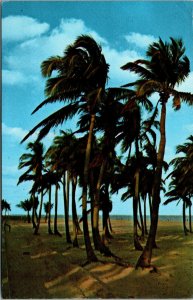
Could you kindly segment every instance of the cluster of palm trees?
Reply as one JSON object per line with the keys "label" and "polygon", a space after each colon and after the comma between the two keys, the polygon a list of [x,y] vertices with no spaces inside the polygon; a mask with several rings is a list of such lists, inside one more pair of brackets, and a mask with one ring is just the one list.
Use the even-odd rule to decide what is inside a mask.
{"label": "cluster of palm trees", "polygon": [[[191,210],[192,202],[191,198],[193,194],[193,184],[192,186],[193,178],[193,136],[191,135],[184,144],[177,146],[176,153],[181,155],[174,159],[170,163],[173,167],[172,172],[168,176],[171,180],[169,186],[169,190],[166,194],[168,199],[164,202],[165,205],[174,201],[182,202],[183,211],[182,216],[183,214],[183,227],[185,235],[187,235],[187,231],[192,232],[191,214]],[[187,228],[186,223],[186,208],[189,208],[189,229]]]}
{"label": "cluster of palm trees", "polygon": [[[98,261],[91,242],[88,224],[88,204],[91,212],[91,217],[93,240],[95,249],[106,255],[113,255],[102,238],[99,231],[99,210],[103,209],[104,221],[104,231],[110,235],[108,228],[108,221],[111,205],[109,193],[118,191],[123,188],[127,188],[122,200],[133,197],[134,242],[135,248],[143,251],[137,263],[137,267],[147,267],[151,264],[152,250],[156,245],[156,234],[158,221],[160,200],[160,192],[163,187],[162,172],[165,165],[164,159],[166,139],[165,135],[166,109],[168,101],[173,101],[173,108],[179,110],[182,101],[190,105],[193,104],[193,94],[176,91],[175,86],[183,82],[190,72],[189,60],[185,55],[185,48],[181,39],[170,38],[169,42],[164,42],[160,39],[149,46],[146,53],[147,59],[130,62],[121,67],[124,70],[135,73],[140,77],[134,82],[126,84],[121,87],[107,87],[109,66],[106,61],[101,48],[91,36],[82,35],[66,48],[63,55],[48,58],[41,65],[42,75],[47,78],[45,90],[46,98],[33,112],[34,113],[45,105],[59,102],[63,105],[61,109],[53,113],[38,124],[24,137],[23,142],[39,129],[37,141],[33,143],[28,143],[28,147],[33,153],[23,155],[20,159],[19,168],[28,167],[27,171],[19,178],[19,183],[25,180],[33,180],[33,186],[31,192],[33,200],[38,192],[40,196],[39,216],[35,225],[35,233],[37,233],[40,225],[41,213],[45,189],[51,191],[51,186],[55,184],[55,219],[57,214],[58,189],[61,182],[64,192],[66,235],[67,242],[71,241],[68,224],[69,196],[67,180],[72,182],[73,229],[73,244],[77,245],[78,224],[77,220],[75,196],[77,181],[82,189],[82,217],[85,246],[88,261]],[[60,136],[55,137],[52,146],[43,155],[43,144],[39,141],[46,136],[50,130],[71,118],[76,123],[76,131],[72,132],[62,131]],[[142,217],[141,206],[141,199],[143,199],[145,211],[147,197],[149,198],[151,215],[151,222],[146,244],[143,249],[138,238],[137,225],[139,228],[138,209],[140,214],[142,234],[147,233],[146,212]],[[149,96],[158,95],[157,105],[153,106]],[[159,114],[160,120],[156,121]],[[58,228],[54,228],[55,234]],[[40,154],[34,156],[36,152]]]}

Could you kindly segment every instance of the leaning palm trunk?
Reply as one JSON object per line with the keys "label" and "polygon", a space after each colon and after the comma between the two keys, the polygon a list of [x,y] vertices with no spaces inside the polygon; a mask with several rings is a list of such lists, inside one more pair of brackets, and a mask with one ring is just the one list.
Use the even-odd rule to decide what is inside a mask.
{"label": "leaning palm trunk", "polygon": [[68,243],[72,243],[71,240],[69,228],[69,215],[68,210],[69,212],[68,206],[66,192],[66,184],[65,173],[63,176],[63,192],[64,202],[64,206],[65,222],[65,226],[66,238],[66,242]]}
{"label": "leaning palm trunk", "polygon": [[43,203],[43,188],[41,188],[41,195],[40,204],[39,213],[37,225],[34,231],[34,234],[37,235],[39,230],[41,218],[42,209]]}
{"label": "leaning palm trunk", "polygon": [[139,195],[139,169],[137,169],[135,175],[135,194],[133,198],[133,230],[134,246],[136,250],[143,250],[143,249],[140,243],[139,244],[137,229],[137,213],[138,209]]}
{"label": "leaning palm trunk", "polygon": [[88,178],[89,168],[90,156],[91,152],[92,138],[95,120],[95,116],[93,113],[91,116],[91,120],[90,125],[89,132],[86,149],[85,158],[84,171],[83,184],[82,203],[82,212],[83,224],[84,238],[87,256],[88,261],[91,262],[98,261],[98,260],[93,250],[91,243],[89,232],[87,214],[87,196]]}
{"label": "leaning palm trunk", "polygon": [[162,104],[161,114],[160,125],[160,139],[159,148],[157,156],[157,166],[155,172],[153,188],[152,209],[152,215],[150,228],[148,238],[144,249],[136,264],[136,268],[141,267],[149,267],[151,263],[152,254],[152,250],[155,244],[155,239],[157,230],[158,218],[159,214],[160,194],[160,190],[162,174],[162,167],[164,158],[166,139],[165,133],[166,113],[166,100],[168,99],[163,99]]}

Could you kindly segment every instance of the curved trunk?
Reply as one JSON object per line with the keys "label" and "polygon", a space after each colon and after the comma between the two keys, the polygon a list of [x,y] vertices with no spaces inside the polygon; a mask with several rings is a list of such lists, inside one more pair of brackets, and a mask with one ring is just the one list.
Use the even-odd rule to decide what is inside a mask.
{"label": "curved trunk", "polygon": [[91,118],[89,132],[87,143],[85,156],[83,184],[82,203],[82,212],[83,224],[84,238],[87,256],[88,261],[91,262],[98,261],[98,260],[93,250],[91,243],[89,232],[87,214],[87,193],[88,181],[89,167],[91,151],[92,142],[92,138],[95,120],[95,115],[93,114],[92,113]]}
{"label": "curved trunk", "polygon": [[43,203],[43,187],[41,190],[41,195],[40,204],[39,213],[37,225],[34,231],[34,234],[37,235],[39,230],[41,218],[42,209]]}
{"label": "curved trunk", "polygon": [[51,186],[50,184],[49,191],[49,209],[50,207],[48,214],[48,232],[49,234],[53,234],[51,228]]}
{"label": "curved trunk", "polygon": [[141,267],[149,267],[151,263],[152,254],[152,250],[155,245],[155,240],[157,229],[158,220],[159,212],[160,196],[160,192],[162,173],[162,169],[164,157],[166,140],[165,132],[166,114],[166,101],[163,101],[162,104],[161,114],[160,125],[160,139],[159,148],[157,156],[157,166],[155,172],[153,188],[152,207],[152,216],[150,228],[148,237],[147,242],[143,251],[137,262],[136,267],[136,268]]}
{"label": "curved trunk", "polygon": [[69,212],[67,200],[66,191],[66,181],[65,174],[64,172],[63,179],[63,189],[64,205],[64,209],[65,221],[65,225],[66,241],[68,243],[72,243],[71,240],[69,228]]}
{"label": "curved trunk", "polygon": [[143,249],[140,243],[139,243],[137,230],[137,226],[138,222],[137,217],[138,206],[139,198],[139,169],[137,169],[135,173],[135,194],[133,198],[133,230],[134,246],[136,250],[143,250]]}
{"label": "curved trunk", "polygon": [[78,222],[76,208],[76,202],[75,198],[76,190],[76,186],[77,182],[76,177],[73,177],[72,180],[72,213],[73,229],[73,247],[78,247],[78,241],[77,237],[78,229],[80,229],[79,225],[79,223],[77,227],[77,224]]}

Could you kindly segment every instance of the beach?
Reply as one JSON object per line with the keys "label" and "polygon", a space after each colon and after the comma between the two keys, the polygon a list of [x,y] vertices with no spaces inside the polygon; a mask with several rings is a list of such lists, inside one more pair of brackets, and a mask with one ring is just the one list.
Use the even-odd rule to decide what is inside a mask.
{"label": "beach", "polygon": [[[64,220],[58,219],[58,229],[62,233],[62,237],[47,234],[47,225],[42,221],[40,228],[40,233],[37,237],[33,235],[32,225],[17,220],[10,221],[11,227],[11,232],[7,232],[3,234],[5,242],[5,250],[2,256],[2,271],[3,293],[4,298],[21,299],[80,298],[165,298],[193,298],[193,234],[189,234],[184,236],[181,222],[168,219],[159,221],[157,237],[157,241],[158,249],[154,249],[152,263],[156,268],[156,272],[153,268],[135,270],[135,265],[141,252],[134,250],[132,231],[132,221],[120,218],[112,219],[113,234],[113,238],[108,245],[111,251],[121,259],[120,261],[113,258],[105,257],[96,251],[99,262],[86,264],[86,255],[83,238],[83,234],[78,236],[79,248],[74,248],[65,242],[64,227]],[[145,245],[145,241],[142,241],[142,245]]]}

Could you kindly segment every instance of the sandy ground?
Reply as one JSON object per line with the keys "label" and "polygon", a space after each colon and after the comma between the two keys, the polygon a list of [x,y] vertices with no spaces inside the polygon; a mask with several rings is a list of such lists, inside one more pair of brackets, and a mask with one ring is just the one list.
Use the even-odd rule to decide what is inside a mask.
{"label": "sandy ground", "polygon": [[[139,269],[135,271],[134,266],[141,252],[134,251],[132,239],[132,224],[126,220],[116,220],[112,221],[113,228],[115,232],[114,237],[109,246],[112,252],[122,258],[130,266],[121,266],[115,263],[114,258],[107,258],[97,253],[100,262],[90,264],[83,267],[82,265],[86,262],[86,258],[83,240],[83,236],[79,235],[79,241],[80,249],[74,248],[65,242],[64,229],[64,223],[60,220],[59,225],[59,229],[63,236],[61,237],[47,235],[47,226],[42,222],[40,229],[40,235],[36,236],[32,235],[32,226],[28,224],[14,221],[11,225],[11,232],[5,233],[5,246],[6,250],[2,256],[2,272],[3,294],[4,298],[28,299],[33,298],[37,299],[42,298],[46,299],[53,298],[154,298],[193,298],[193,233],[186,236],[183,235],[181,224],[176,222],[167,221],[159,223],[159,227],[157,239],[159,249],[154,250],[152,263],[158,268],[158,273],[152,273],[149,269],[143,270]],[[6,270],[6,259],[7,257],[8,275],[8,281]]]}

